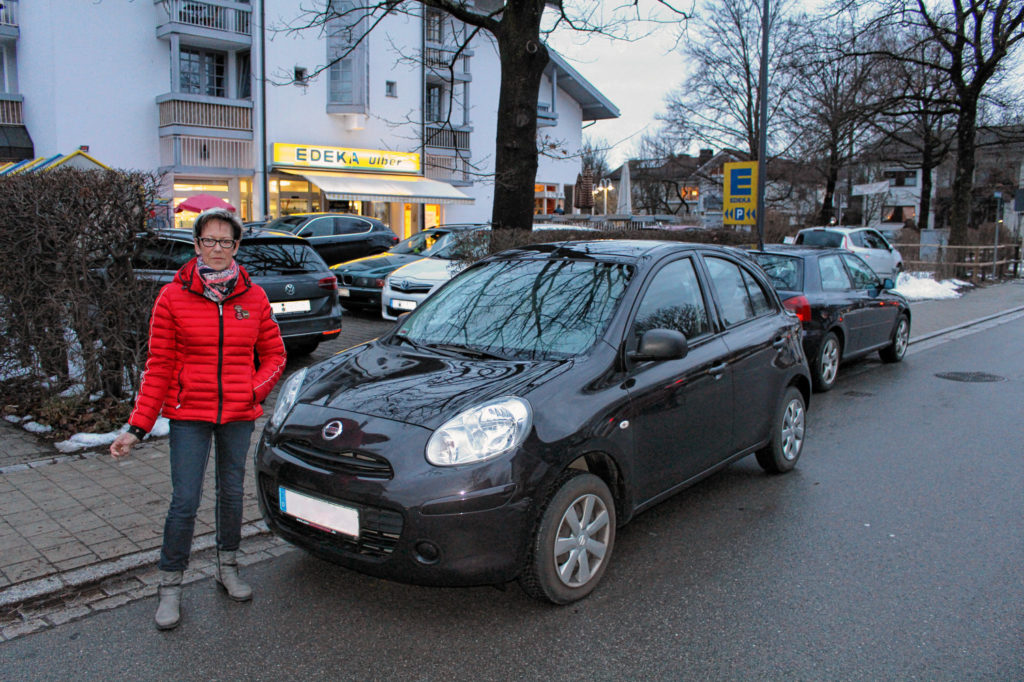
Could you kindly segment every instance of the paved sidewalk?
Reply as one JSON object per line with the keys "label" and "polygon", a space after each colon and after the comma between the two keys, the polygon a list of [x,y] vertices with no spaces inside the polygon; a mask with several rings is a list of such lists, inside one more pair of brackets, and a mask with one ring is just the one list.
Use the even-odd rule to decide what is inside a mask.
{"label": "paved sidewalk", "polygon": [[[167,438],[147,440],[127,460],[115,461],[103,450],[64,456],[27,432],[0,421],[0,642],[155,593],[156,565],[170,489]],[[912,344],[967,326],[995,315],[1024,310],[1024,280],[968,290],[960,299],[912,303]],[[252,471],[248,469],[244,505],[244,536],[241,563],[251,563],[290,550],[269,534],[259,517]],[[193,581],[212,575],[214,469],[209,466],[196,528],[195,555],[185,580]],[[392,324],[365,317],[347,316],[344,335],[320,348],[311,358],[289,363],[288,372],[386,331]],[[265,418],[258,423],[253,442],[257,441]]]}

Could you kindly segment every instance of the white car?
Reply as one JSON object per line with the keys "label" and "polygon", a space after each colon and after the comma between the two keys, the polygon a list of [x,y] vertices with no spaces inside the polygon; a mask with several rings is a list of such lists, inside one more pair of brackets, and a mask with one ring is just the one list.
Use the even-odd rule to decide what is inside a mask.
{"label": "white car", "polygon": [[880,277],[890,277],[895,281],[903,268],[902,256],[877,230],[866,227],[849,227],[830,226],[805,228],[797,233],[794,243],[811,246],[825,246],[845,249],[855,253],[865,260]]}
{"label": "white car", "polygon": [[[412,311],[436,289],[487,253],[487,242],[470,234],[464,234],[441,248],[434,250],[429,257],[418,260],[398,268],[385,278],[381,296],[381,314],[384,319],[395,320],[403,313]],[[532,229],[536,232],[556,230],[589,233],[600,232],[594,228],[556,225],[535,225]],[[487,226],[471,231],[485,233],[491,228]],[[592,238],[593,234],[581,234],[580,238]]]}

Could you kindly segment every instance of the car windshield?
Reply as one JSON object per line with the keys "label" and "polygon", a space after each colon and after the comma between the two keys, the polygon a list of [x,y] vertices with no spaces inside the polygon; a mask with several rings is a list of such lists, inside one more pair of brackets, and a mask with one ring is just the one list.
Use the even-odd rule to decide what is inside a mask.
{"label": "car windshield", "polygon": [[236,261],[252,276],[275,276],[315,272],[327,270],[326,265],[313,248],[304,243],[284,242],[269,242],[247,243],[243,241],[235,257]]}
{"label": "car windshield", "polygon": [[530,260],[495,261],[467,271],[428,299],[402,322],[396,333],[397,337],[421,346],[441,345],[481,351],[509,358],[560,359],[575,356],[588,350],[602,335],[619,303],[633,271],[632,266],[588,261],[542,259]]}
{"label": "car windshield", "polygon": [[799,233],[796,243],[805,245],[816,246],[824,246],[838,248],[842,246],[843,236],[841,233],[825,230],[812,230]]}
{"label": "car windshield", "polygon": [[474,261],[486,256],[489,245],[490,233],[489,229],[482,229],[452,233],[444,243],[436,245],[429,255],[430,257],[451,260],[467,260]]}
{"label": "car windshield", "polygon": [[767,275],[776,289],[790,291],[801,291],[803,287],[803,262],[800,258],[776,254],[760,253],[752,255]]}
{"label": "car windshield", "polygon": [[305,223],[308,218],[307,216],[301,216],[296,215],[292,216],[285,216],[277,219],[269,223],[266,227],[266,229],[290,232],[294,233]]}
{"label": "car windshield", "polygon": [[444,230],[435,230],[420,232],[409,237],[393,247],[389,251],[395,254],[414,254],[426,256],[432,255],[433,251],[443,247],[449,240],[452,233]]}

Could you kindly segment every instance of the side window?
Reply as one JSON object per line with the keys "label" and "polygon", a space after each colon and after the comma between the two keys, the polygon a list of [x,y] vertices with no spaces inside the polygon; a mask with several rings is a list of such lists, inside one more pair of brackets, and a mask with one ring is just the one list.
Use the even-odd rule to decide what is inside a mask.
{"label": "side window", "polygon": [[746,270],[741,268],[741,272],[752,304],[755,317],[772,311],[773,307],[767,294],[757,280]]}
{"label": "side window", "polygon": [[888,246],[882,237],[876,233],[871,231],[863,232],[866,245],[870,248],[877,249],[888,250]]}
{"label": "side window", "polygon": [[334,234],[333,219],[329,218],[316,218],[303,227],[299,235],[306,238],[315,237],[330,236]]}
{"label": "side window", "polygon": [[823,290],[828,291],[835,291],[848,290],[852,288],[852,284],[850,278],[842,264],[839,254],[823,256],[818,260],[818,266],[821,279],[821,285]]}
{"label": "side window", "polygon": [[194,244],[174,241],[170,246],[168,253],[171,269],[177,270],[184,265],[196,255]]}
{"label": "side window", "polygon": [[851,241],[855,246],[860,247],[866,247],[867,245],[865,241],[863,232],[853,232],[848,234]]}
{"label": "side window", "polygon": [[335,234],[340,235],[346,235],[363,233],[369,231],[371,225],[365,221],[354,218],[334,218],[335,228]]}
{"label": "side window", "polygon": [[637,336],[650,329],[659,328],[676,330],[684,334],[689,340],[708,333],[710,329],[707,312],[694,267],[692,259],[686,258],[669,264],[656,273],[640,304],[633,326],[633,334]]}
{"label": "side window", "polygon": [[712,257],[704,257],[708,268],[724,322],[729,326],[734,325],[756,316],[755,303],[747,289],[742,270],[737,264],[720,258]]}
{"label": "side window", "polygon": [[850,272],[853,282],[854,288],[861,289],[866,289],[878,286],[878,280],[877,276],[874,272],[865,262],[855,255],[843,254],[843,258]]}

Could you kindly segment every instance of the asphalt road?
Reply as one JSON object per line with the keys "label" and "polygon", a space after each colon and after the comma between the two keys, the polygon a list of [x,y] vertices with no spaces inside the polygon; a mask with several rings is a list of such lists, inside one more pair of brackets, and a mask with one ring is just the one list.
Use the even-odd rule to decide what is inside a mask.
{"label": "asphalt road", "polygon": [[[808,442],[797,470],[786,476],[766,477],[750,457],[642,515],[620,531],[613,560],[601,586],[589,599],[565,608],[532,602],[517,588],[432,589],[388,583],[331,566],[296,551],[246,570],[258,593],[251,605],[230,603],[209,580],[188,586],[182,626],[164,634],[152,628],[153,598],[0,645],[0,678],[21,680],[82,678],[133,679],[586,680],[661,679],[793,680],[1024,679],[1024,472],[1020,405],[1024,404],[1024,363],[1020,351],[1024,319],[911,353],[900,366],[863,363],[844,373],[832,393],[816,396],[811,405]],[[944,372],[985,373],[1004,380],[980,383],[955,382],[935,376]]]}

